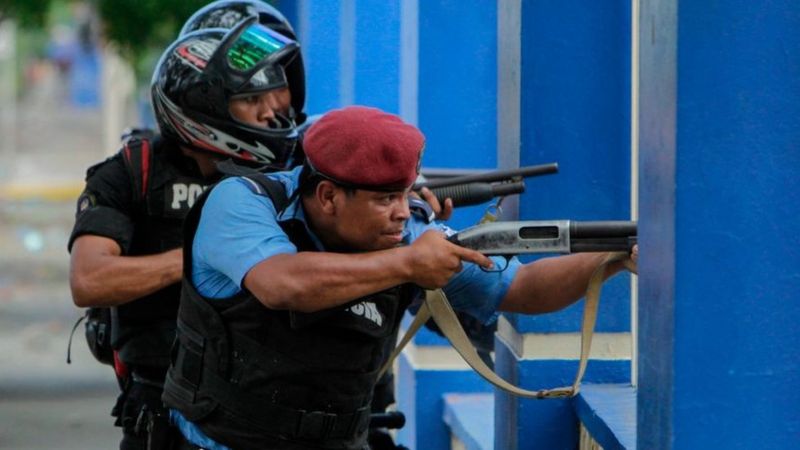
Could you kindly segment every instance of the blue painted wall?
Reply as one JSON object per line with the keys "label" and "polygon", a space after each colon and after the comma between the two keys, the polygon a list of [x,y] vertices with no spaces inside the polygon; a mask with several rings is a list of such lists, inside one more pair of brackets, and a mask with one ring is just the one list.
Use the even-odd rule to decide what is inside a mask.
{"label": "blue painted wall", "polygon": [[373,106],[395,114],[399,113],[400,75],[400,3],[395,1],[357,1],[356,3],[355,18],[356,22],[354,70],[354,103]]}
{"label": "blue painted wall", "polygon": [[331,109],[351,104],[369,105],[394,113],[399,113],[400,81],[400,3],[395,1],[385,2],[356,1],[282,0],[276,5],[294,26],[303,50],[308,80],[307,111],[311,114],[321,114]]}
{"label": "blue painted wall", "polygon": [[483,168],[496,166],[496,45],[496,11],[494,7],[465,7],[463,2],[453,0],[419,1],[419,126],[428,138],[424,164],[432,167]]}
{"label": "blue painted wall", "polygon": [[[283,14],[293,27],[296,33],[298,32],[298,27],[300,20],[300,4],[303,0],[277,0],[269,2],[274,6]],[[301,45],[303,42],[302,37],[299,37]]]}
{"label": "blue painted wall", "polygon": [[[565,2],[532,1],[521,4],[520,166],[557,161],[560,174],[530,181],[528,185],[535,187],[519,199],[519,219],[628,220],[630,214],[630,2],[606,2],[601,6],[595,2],[574,0]],[[570,400],[535,401],[497,394],[495,448],[512,449],[544,448],[553,449],[571,449],[577,447],[578,425]],[[518,381],[522,386],[537,389],[571,384],[578,361],[522,360],[499,338],[496,342],[496,367],[504,378]],[[604,286],[597,330],[603,332],[630,331],[629,276],[623,273]],[[538,316],[508,315],[509,321],[519,333],[579,332],[583,306],[581,302],[561,312]],[[630,361],[591,361],[585,380],[597,382],[627,382],[630,378]]]}
{"label": "blue painted wall", "polygon": [[796,388],[800,370],[796,349],[800,348],[800,302],[796,301],[800,285],[800,128],[800,4],[794,1],[751,2],[740,0],[724,2],[682,2],[677,10],[666,0],[644,5],[642,36],[642,240],[649,243],[642,248],[640,289],[642,353],[639,402],[639,448],[800,448],[800,394]]}
{"label": "blue painted wall", "polygon": [[[550,399],[544,400],[522,399],[495,389],[495,448],[500,449],[573,449],[577,446],[578,432],[578,423],[571,399]],[[572,385],[578,366],[578,360],[522,360],[500,339],[496,337],[495,350],[495,366],[497,373],[510,382],[530,390],[547,389]],[[627,383],[630,379],[630,360],[590,360],[582,382],[589,383]]]}
{"label": "blue painted wall", "polygon": [[[559,174],[530,182],[536,189],[520,197],[520,219],[627,220],[630,216],[630,9],[629,2],[607,2],[601,7],[594,1],[574,0],[563,2],[535,1],[522,3],[521,68],[521,136],[520,165],[530,165],[556,161],[559,165]],[[625,331],[630,329],[629,284],[628,275],[621,275],[605,287],[598,329],[605,331]],[[582,305],[576,305],[561,313],[521,319],[518,326],[521,331],[554,331],[575,330],[580,320]]]}
{"label": "blue painted wall", "polygon": [[563,2],[538,1],[523,2],[522,45],[522,140],[521,163],[525,165],[554,161],[559,161],[559,175],[541,178],[539,195],[520,203],[521,217],[561,217],[589,220],[605,217],[624,219],[629,218],[630,84],[630,11],[628,2],[606,2],[602,7],[593,1],[574,0]]}
{"label": "blue painted wall", "polygon": [[467,393],[478,392],[487,392],[488,386],[473,370],[435,370],[413,367],[405,354],[398,357],[399,369],[397,380],[398,391],[397,400],[398,409],[406,414],[407,420],[406,426],[398,432],[397,442],[408,447],[412,450],[450,450],[450,433],[442,418],[444,413],[444,405],[443,394],[451,392]]}
{"label": "blue painted wall", "polygon": [[[427,138],[423,167],[452,168],[496,168],[497,116],[497,14],[494,3],[487,3],[479,7],[467,7],[462,1],[452,0],[418,1],[418,125]],[[483,214],[485,206],[460,208],[449,223],[453,228],[463,228],[475,224]]]}
{"label": "blue painted wall", "polygon": [[[342,78],[347,75],[342,60],[342,47],[348,41],[343,42],[341,23],[351,18],[342,15],[349,11],[344,6],[340,0],[296,0],[283,2],[277,6],[289,17],[296,17],[295,29],[302,46],[307,79],[306,112],[310,114],[320,114],[343,105],[342,83],[352,81]],[[347,52],[352,50],[352,46],[344,48]]]}
{"label": "blue painted wall", "polygon": [[[572,399],[550,399],[544,400],[522,399],[495,389],[495,449],[575,449],[578,441],[578,423]],[[534,390],[567,386],[572,385],[578,366],[578,360],[521,360],[507,345],[495,344],[495,365],[497,372],[505,379],[524,388]],[[582,383],[609,384],[629,384],[631,365],[629,360],[590,360]]]}

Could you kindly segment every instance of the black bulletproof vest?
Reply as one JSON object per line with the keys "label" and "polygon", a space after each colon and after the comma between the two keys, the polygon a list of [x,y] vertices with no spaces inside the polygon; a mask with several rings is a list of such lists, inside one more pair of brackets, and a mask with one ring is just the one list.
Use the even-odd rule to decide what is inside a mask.
{"label": "black bulletproof vest", "polygon": [[[184,251],[184,279],[179,313],[176,352],[165,383],[163,401],[198,426],[212,439],[236,449],[365,449],[371,397],[379,368],[386,359],[401,319],[411,297],[411,287],[405,285],[359,299],[337,308],[309,314],[267,309],[247,290],[227,299],[207,299],[198,294],[191,282],[191,247],[201,208],[207,197],[203,194],[187,218]],[[317,251],[301,222],[291,221],[281,225],[299,251]],[[279,211],[285,206],[286,196],[281,184],[261,176],[249,177],[260,183]]]}
{"label": "black bulletproof vest", "polygon": [[[130,152],[126,158],[134,189],[135,209],[133,216],[135,227],[128,255],[133,256],[154,254],[181,247],[183,221],[193,203],[210,182],[202,177],[194,162],[183,156],[177,148],[170,148],[167,143],[157,138],[143,143],[139,141],[129,142],[124,150]],[[175,334],[175,325],[180,293],[180,284],[176,283],[139,299],[112,309],[112,346],[117,349],[121,360],[134,367],[166,368],[169,364],[169,353]],[[152,147],[149,157],[143,156],[148,146]]]}

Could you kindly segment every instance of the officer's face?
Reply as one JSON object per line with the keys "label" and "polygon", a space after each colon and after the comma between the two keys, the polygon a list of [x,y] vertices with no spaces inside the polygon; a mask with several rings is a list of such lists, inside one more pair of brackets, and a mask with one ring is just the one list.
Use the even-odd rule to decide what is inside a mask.
{"label": "officer's face", "polygon": [[410,215],[406,191],[383,192],[363,190],[357,190],[352,194],[346,194],[340,197],[340,205],[337,211],[337,231],[344,242],[351,248],[358,251],[370,251],[387,249],[397,246],[401,241],[405,223]]}
{"label": "officer's face", "polygon": [[232,116],[242,122],[256,127],[267,128],[271,128],[274,124],[273,119],[279,114],[288,117],[289,110],[291,102],[291,96],[288,87],[284,87],[256,94],[232,98],[229,103],[229,109]]}

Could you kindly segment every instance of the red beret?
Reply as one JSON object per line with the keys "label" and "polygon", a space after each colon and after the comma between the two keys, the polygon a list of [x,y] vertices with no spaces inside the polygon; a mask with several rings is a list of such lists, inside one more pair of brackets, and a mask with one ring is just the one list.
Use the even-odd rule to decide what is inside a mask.
{"label": "red beret", "polygon": [[424,136],[417,128],[402,121],[399,117],[374,108],[355,106],[350,106],[327,113],[308,129],[304,136],[303,147],[309,164],[319,173],[343,184],[365,189],[384,190],[404,189],[412,185],[417,176],[421,156],[424,145]]}

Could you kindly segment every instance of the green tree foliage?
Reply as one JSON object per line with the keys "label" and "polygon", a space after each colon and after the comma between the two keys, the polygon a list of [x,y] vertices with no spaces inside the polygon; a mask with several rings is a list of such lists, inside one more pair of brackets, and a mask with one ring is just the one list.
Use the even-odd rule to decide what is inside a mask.
{"label": "green tree foliage", "polygon": [[123,56],[132,63],[139,83],[146,84],[157,60],[164,48],[176,38],[182,24],[196,11],[213,0],[94,0],[103,28],[103,35],[105,39],[117,45]]}
{"label": "green tree foliage", "polygon": [[[184,21],[200,8],[213,0],[82,0],[92,5],[97,12],[101,23],[101,34],[106,41],[116,44],[121,52],[134,66],[140,81],[147,80],[156,60],[166,46],[175,39]],[[6,17],[13,17],[24,28],[35,28],[42,29],[52,21],[53,11],[63,9],[70,4],[81,0],[0,0],[0,20]]]}
{"label": "green tree foliage", "polygon": [[22,26],[31,27],[40,27],[44,25],[48,10],[51,0],[0,0],[0,21],[7,17],[14,17]]}
{"label": "green tree foliage", "polygon": [[[183,22],[201,7],[207,4],[212,0],[83,0],[94,6],[102,24],[102,34],[105,40],[116,44],[124,56],[135,65],[140,76],[146,76],[158,55],[176,36]],[[64,7],[78,0],[0,0],[0,20],[7,17],[13,17],[22,28],[43,29],[51,20],[54,6]]]}
{"label": "green tree foliage", "polygon": [[209,0],[95,0],[103,25],[105,38],[118,44],[121,50],[136,61],[155,48],[162,49],[175,38],[183,22],[201,7],[207,4]]}

